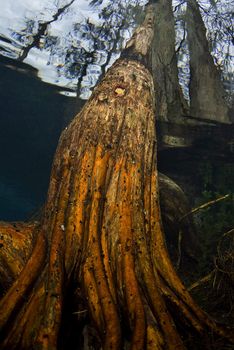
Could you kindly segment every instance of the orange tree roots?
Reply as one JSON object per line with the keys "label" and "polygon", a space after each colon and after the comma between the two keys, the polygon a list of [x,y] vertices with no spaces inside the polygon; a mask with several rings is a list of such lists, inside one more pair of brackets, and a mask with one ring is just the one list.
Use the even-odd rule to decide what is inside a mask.
{"label": "orange tree roots", "polygon": [[94,91],[90,100],[62,134],[53,164],[47,202],[41,221],[37,224],[18,224],[12,225],[4,223],[0,225],[2,252],[0,274],[2,286],[5,291],[0,304],[1,349],[31,349],[54,350],[58,348],[58,339],[67,288],[72,285],[74,289],[80,288],[89,316],[89,321],[96,332],[103,349],[123,349],[127,343],[131,349],[186,349],[186,344],[183,339],[183,332],[201,334],[212,332],[231,339],[229,332],[216,324],[195,304],[178,277],[170,261],[165,245],[161,224],[158,194],[158,180],[156,154],[156,137],[154,121],[154,92],[151,74],[142,64],[126,59],[117,61]]}

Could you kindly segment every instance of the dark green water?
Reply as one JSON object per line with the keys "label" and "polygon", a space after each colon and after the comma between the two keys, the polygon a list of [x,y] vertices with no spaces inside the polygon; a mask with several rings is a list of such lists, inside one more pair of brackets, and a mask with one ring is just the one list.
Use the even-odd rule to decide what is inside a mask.
{"label": "dark green water", "polygon": [[[24,64],[1,57],[0,62],[0,207],[0,220],[12,221],[21,220],[26,220],[41,208],[46,198],[52,161],[59,137],[68,120],[73,117],[75,105],[74,100],[58,93],[58,88],[42,82],[37,78],[35,70]],[[193,208],[223,195],[230,194],[229,199],[199,213],[197,221],[201,237],[198,239],[205,246],[209,246],[211,241],[216,243],[212,245],[211,263],[215,253],[217,242],[223,233],[234,227],[233,217],[234,209],[233,195],[234,191],[234,153],[221,147],[214,148],[206,137],[202,146],[195,145],[191,148],[186,149],[174,148],[159,153],[159,170],[173,179],[182,187],[189,199],[190,204]]]}
{"label": "dark green water", "polygon": [[[198,208],[202,205],[207,204],[207,206],[196,211],[193,216],[196,226],[196,235],[201,248],[201,254],[198,258],[198,266],[199,274],[204,276],[214,269],[214,259],[217,254],[217,248],[226,233],[233,230],[234,226],[234,153],[229,151],[224,153],[222,149],[210,148],[210,142],[207,137],[207,142],[200,147],[195,146],[187,149],[170,149],[159,153],[159,168],[161,172],[166,174],[174,180],[185,192],[190,204],[191,208]],[[228,248],[229,250],[233,239],[233,234],[228,236]],[[219,201],[215,202],[216,199],[227,196]]]}
{"label": "dark green water", "polygon": [[23,220],[28,218],[43,205],[47,192],[52,160],[61,131],[65,124],[64,120],[67,119],[68,105],[71,104],[70,99],[64,96],[59,94],[55,87],[48,84],[44,83],[37,78],[34,70],[23,64],[15,66],[15,62],[1,56],[0,61],[0,220]]}

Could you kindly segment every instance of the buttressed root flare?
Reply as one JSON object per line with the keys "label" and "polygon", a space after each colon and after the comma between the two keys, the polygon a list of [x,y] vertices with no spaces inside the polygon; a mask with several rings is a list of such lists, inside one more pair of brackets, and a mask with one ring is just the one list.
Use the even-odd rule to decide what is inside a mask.
{"label": "buttressed root flare", "polygon": [[[0,268],[0,275],[5,291],[0,306],[1,349],[28,349],[58,350],[58,335],[64,330],[60,329],[68,287],[71,294],[79,288],[89,316],[88,322],[96,331],[96,337],[104,350],[129,348],[134,350],[151,349],[166,349],[171,350],[188,348],[184,339],[186,334],[204,335],[210,332],[231,339],[229,331],[217,325],[196,305],[178,277],[170,261],[164,241],[159,209],[154,99],[154,88],[150,72],[141,62],[125,58],[117,61],[95,89],[89,101],[62,134],[58,145],[53,164],[47,201],[43,215],[39,223],[13,225],[2,223],[0,229],[3,247],[1,260],[5,269]],[[150,21],[145,36],[150,31]],[[81,324],[76,331],[82,332]]]}

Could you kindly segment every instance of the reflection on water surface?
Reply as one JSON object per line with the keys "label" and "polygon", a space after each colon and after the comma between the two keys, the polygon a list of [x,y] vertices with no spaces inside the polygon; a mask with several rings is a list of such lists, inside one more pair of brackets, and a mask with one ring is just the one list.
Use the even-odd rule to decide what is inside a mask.
{"label": "reflection on water surface", "polygon": [[19,220],[27,218],[44,203],[48,186],[51,164],[58,139],[62,129],[84,102],[80,99],[74,103],[77,90],[81,99],[87,99],[99,78],[118,56],[125,41],[129,37],[136,18],[139,13],[139,7],[147,1],[132,1],[130,6],[126,1],[118,0],[114,4],[108,1],[66,0],[24,0],[20,1],[11,0],[1,3],[0,26],[0,155],[1,162],[0,183],[0,220]]}
{"label": "reflection on water surface", "polygon": [[0,54],[29,64],[38,69],[38,76],[45,81],[68,88],[72,92],[77,90],[77,84],[80,77],[81,97],[87,99],[90,94],[90,90],[96,83],[98,78],[119,55],[124,43],[131,33],[131,29],[135,24],[136,17],[139,13],[140,6],[147,1],[137,0],[130,2],[119,0],[114,3],[108,1],[66,0],[45,0],[41,1],[37,0],[32,1],[24,0],[17,2],[10,0],[1,4],[0,25]]}

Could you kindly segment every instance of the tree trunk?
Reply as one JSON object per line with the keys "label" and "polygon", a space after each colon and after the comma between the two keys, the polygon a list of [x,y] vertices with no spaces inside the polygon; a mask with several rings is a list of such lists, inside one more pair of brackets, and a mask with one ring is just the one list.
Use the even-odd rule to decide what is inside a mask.
{"label": "tree trunk", "polygon": [[175,49],[175,36],[174,19],[171,0],[160,0],[156,2],[156,7],[155,11],[156,15],[156,20],[154,26],[153,51],[152,59],[153,75],[156,92],[156,112],[159,119],[165,121],[184,122],[181,117],[184,115],[188,115],[188,107],[183,95],[182,90],[179,83],[178,76],[177,59]]}
{"label": "tree trunk", "polygon": [[[42,219],[38,224],[20,225],[1,224],[3,260],[6,270],[0,274],[4,281],[9,271],[11,287],[5,292],[0,304],[1,349],[28,349],[56,350],[64,344],[64,328],[73,328],[69,323],[67,327],[64,314],[69,313],[68,320],[74,320],[73,315],[88,311],[88,322],[92,330],[93,343],[91,348],[114,349],[186,349],[183,337],[187,333],[204,334],[208,331],[231,338],[227,331],[208,318],[194,302],[176,274],[168,256],[161,227],[158,193],[158,175],[157,171],[153,81],[150,73],[141,62],[146,60],[153,33],[154,8],[152,4],[148,9],[145,21],[137,30],[128,44],[128,50],[139,60],[127,59],[118,60],[95,89],[89,101],[62,134],[54,159],[47,201]],[[78,316],[76,330],[80,343],[72,346],[81,349],[87,347],[87,342],[82,340],[84,321]],[[65,308],[73,300],[73,308]],[[15,260],[17,267],[11,263]]]}
{"label": "tree trunk", "polygon": [[196,0],[187,0],[187,27],[190,56],[190,70],[191,74],[190,81],[190,91],[191,115],[197,118],[201,118],[208,119],[224,123],[231,123],[227,105],[225,99],[225,92],[220,79],[220,75],[218,70],[214,63],[213,59],[210,53],[208,43],[206,36],[206,30]]}

